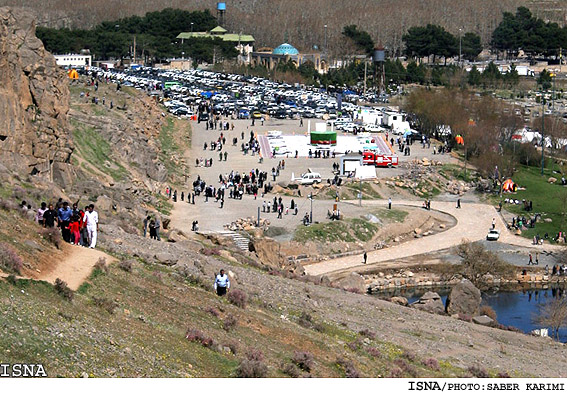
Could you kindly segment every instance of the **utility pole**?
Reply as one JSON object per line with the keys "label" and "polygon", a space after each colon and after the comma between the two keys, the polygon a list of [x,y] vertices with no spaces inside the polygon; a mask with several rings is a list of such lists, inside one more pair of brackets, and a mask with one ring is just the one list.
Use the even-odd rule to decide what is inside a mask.
{"label": "utility pole", "polygon": [[362,206],[362,180],[360,176],[359,179],[359,206]]}
{"label": "utility pole", "polygon": [[313,193],[309,194],[310,204],[310,224],[314,223],[313,222],[313,198],[312,194]]}
{"label": "utility pole", "polygon": [[367,65],[368,63],[365,57],[364,66],[364,87],[363,92],[364,96],[366,94],[367,80]]}
{"label": "utility pole", "polygon": [[541,142],[542,153],[541,162],[541,174],[543,177],[544,173],[544,154],[545,144],[544,129],[545,109],[545,99],[543,91],[543,84],[542,87],[542,129],[541,133],[542,137]]}
{"label": "utility pole", "polygon": [[461,63],[462,47],[462,30],[463,29],[459,28],[459,62],[459,67],[461,67]]}
{"label": "utility pole", "polygon": [[325,55],[327,55],[327,26],[325,23],[324,28],[324,44],[325,48],[324,49]]}

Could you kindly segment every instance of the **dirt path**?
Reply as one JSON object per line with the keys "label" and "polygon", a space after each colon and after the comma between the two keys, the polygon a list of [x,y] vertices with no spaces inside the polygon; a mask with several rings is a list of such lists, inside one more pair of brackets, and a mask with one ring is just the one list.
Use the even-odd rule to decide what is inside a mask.
{"label": "dirt path", "polygon": [[[496,211],[491,205],[476,203],[469,203],[463,204],[461,209],[456,209],[454,202],[444,202],[432,201],[431,208],[451,215],[456,218],[457,224],[445,232],[416,239],[389,248],[368,252],[367,265],[362,264],[362,255],[350,256],[326,261],[305,266],[306,273],[312,275],[321,275],[350,269],[357,267],[382,266],[383,262],[441,250],[451,248],[457,245],[464,239],[471,241],[478,241],[484,239],[492,223],[492,219],[496,218],[496,228],[501,231],[500,242],[511,245],[549,251],[561,248],[555,245],[534,246],[530,240],[512,234],[507,230],[504,222]],[[397,205],[421,206],[423,201],[394,201],[393,208]],[[377,205],[384,205],[386,201],[366,201],[362,204],[368,206]]]}
{"label": "dirt path", "polygon": [[46,281],[53,284],[58,277],[65,282],[73,290],[77,290],[82,283],[89,277],[96,262],[101,258],[105,258],[108,265],[117,259],[99,250],[65,244],[63,246],[63,256],[58,262],[54,264],[52,269],[30,275],[32,279]]}

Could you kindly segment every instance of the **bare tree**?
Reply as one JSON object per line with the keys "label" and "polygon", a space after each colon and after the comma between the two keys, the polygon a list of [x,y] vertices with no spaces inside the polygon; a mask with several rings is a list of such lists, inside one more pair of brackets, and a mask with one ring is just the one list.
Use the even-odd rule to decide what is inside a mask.
{"label": "bare tree", "polygon": [[551,301],[549,301],[544,304],[540,304],[539,309],[539,314],[533,318],[534,323],[551,328],[553,334],[558,341],[559,337],[559,330],[564,327],[567,327],[567,300],[564,296],[559,298],[555,298]]}
{"label": "bare tree", "polygon": [[457,272],[477,286],[484,284],[484,277],[488,274],[505,278],[511,278],[515,276],[516,272],[516,267],[503,261],[495,254],[485,249],[484,246],[478,243],[472,243],[464,239],[461,244],[456,249],[456,253],[462,259],[460,266],[455,267]]}

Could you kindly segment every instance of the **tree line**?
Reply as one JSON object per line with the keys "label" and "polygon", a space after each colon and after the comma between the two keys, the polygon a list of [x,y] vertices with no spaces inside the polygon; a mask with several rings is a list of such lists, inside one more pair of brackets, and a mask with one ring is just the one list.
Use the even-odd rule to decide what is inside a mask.
{"label": "tree line", "polygon": [[88,49],[99,59],[134,57],[133,41],[136,37],[136,57],[158,61],[168,58],[185,56],[190,57],[198,62],[211,62],[214,56],[227,59],[234,58],[238,54],[233,44],[218,38],[193,38],[186,40],[182,43],[176,39],[179,33],[191,31],[209,31],[217,25],[216,19],[208,10],[192,12],[169,8],[160,11],[147,13],[144,17],[133,16],[112,21],[105,21],[91,29],[78,29],[38,27],[36,34],[43,42],[47,50],[55,54],[76,53],[84,49]]}

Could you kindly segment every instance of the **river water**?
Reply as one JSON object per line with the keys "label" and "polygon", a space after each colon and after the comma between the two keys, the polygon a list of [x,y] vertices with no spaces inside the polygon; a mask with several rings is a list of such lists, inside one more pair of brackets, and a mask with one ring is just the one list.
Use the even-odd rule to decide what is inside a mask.
{"label": "river water", "polygon": [[[501,290],[494,292],[482,292],[482,305],[488,305],[496,312],[498,322],[503,325],[515,327],[526,333],[543,327],[533,322],[534,317],[539,314],[541,306],[555,297],[567,296],[567,291],[560,287],[551,287],[547,288],[530,288],[507,290]],[[387,293],[380,294],[380,296],[385,296],[390,297],[395,295],[406,297],[410,303],[417,301],[426,291],[435,291],[441,296],[444,304],[451,288],[424,289],[420,288],[418,289],[400,289]],[[559,340],[564,343],[567,342],[567,329],[561,329],[559,332]],[[553,335],[551,329],[549,329],[549,336]]]}

